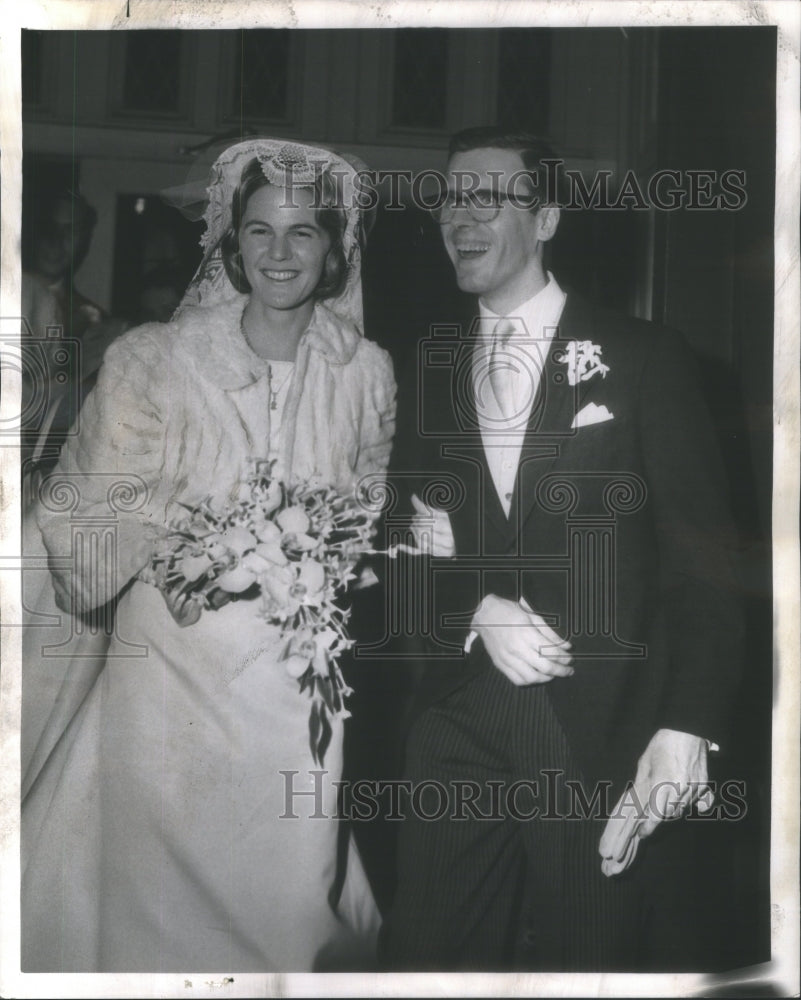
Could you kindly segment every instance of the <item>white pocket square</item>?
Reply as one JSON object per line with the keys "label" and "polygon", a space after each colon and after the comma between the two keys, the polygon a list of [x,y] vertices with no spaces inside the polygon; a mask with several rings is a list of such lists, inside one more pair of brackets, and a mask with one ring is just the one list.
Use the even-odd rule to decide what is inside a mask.
{"label": "white pocket square", "polygon": [[578,412],[574,417],[571,428],[574,429],[614,419],[614,415],[610,412],[606,406],[593,403],[589,403]]}

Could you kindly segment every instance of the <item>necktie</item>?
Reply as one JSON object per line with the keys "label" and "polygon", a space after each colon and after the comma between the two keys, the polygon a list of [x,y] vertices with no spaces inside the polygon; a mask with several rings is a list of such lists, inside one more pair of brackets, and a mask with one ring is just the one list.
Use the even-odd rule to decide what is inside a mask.
{"label": "necktie", "polygon": [[509,418],[515,413],[514,395],[514,384],[516,369],[514,359],[509,356],[506,347],[511,336],[515,329],[513,322],[507,318],[501,318],[494,327],[490,357],[489,376],[491,386],[500,410],[504,417]]}

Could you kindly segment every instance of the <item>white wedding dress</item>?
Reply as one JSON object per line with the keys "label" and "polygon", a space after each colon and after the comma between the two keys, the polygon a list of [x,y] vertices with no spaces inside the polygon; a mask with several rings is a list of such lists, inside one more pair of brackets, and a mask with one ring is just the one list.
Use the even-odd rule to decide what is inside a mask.
{"label": "white wedding dress", "polygon": [[[343,721],[335,720],[323,770],[312,762],[308,734],[309,702],[281,664],[252,602],[241,599],[203,615],[192,627],[179,628],[156,588],[137,580],[121,596],[106,664],[36,777],[23,805],[22,971],[260,972],[365,969],[372,964],[379,916],[352,839],[336,817],[336,782],[342,769]],[[267,375],[237,338],[239,302],[213,328],[214,357],[205,359],[205,375],[247,361],[254,376],[240,387],[200,386],[187,361],[150,359],[147,337],[123,337],[87,409],[88,433],[118,392],[137,393],[136,362],[143,363],[153,382],[166,365],[172,394],[166,403],[155,387],[153,401],[115,400],[152,418],[150,410],[176,411],[198,391],[216,451],[228,469],[237,468],[254,442],[276,441],[276,411],[270,411]],[[293,421],[303,420],[303,405],[321,405],[323,395],[314,379],[327,377],[327,359],[314,353],[303,362],[307,385],[302,392],[295,379],[279,401],[294,393]],[[362,342],[355,361],[334,370],[340,400],[374,379],[375,347]],[[351,401],[338,419],[334,404],[328,418],[332,432],[346,439],[352,426],[365,427]],[[212,476],[215,463],[183,438],[180,445]],[[293,458],[300,463],[306,436],[297,431]],[[139,424],[130,433],[145,442],[154,437]],[[127,375],[114,384],[115,369]]]}

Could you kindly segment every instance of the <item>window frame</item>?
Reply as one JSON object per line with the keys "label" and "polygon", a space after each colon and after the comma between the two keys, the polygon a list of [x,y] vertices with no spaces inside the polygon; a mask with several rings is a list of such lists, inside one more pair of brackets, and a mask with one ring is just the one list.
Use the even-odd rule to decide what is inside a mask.
{"label": "window frame", "polygon": [[135,31],[144,31],[150,29],[132,29],[113,34],[109,47],[111,62],[109,69],[109,94],[106,114],[107,119],[144,122],[153,127],[173,128],[176,124],[193,125],[193,100],[197,58],[195,32],[178,29],[158,29],[175,31],[180,39],[178,74],[178,91],[175,109],[139,109],[126,107],[124,91],[129,36]]}

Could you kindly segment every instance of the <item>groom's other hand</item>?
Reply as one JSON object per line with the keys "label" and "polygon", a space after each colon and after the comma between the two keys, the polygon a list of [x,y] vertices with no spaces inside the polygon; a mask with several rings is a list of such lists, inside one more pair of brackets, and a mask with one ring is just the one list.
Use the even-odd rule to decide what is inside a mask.
{"label": "groom's other hand", "polygon": [[629,867],[635,858],[640,841],[651,835],[663,821],[678,818],[694,804],[700,813],[707,812],[712,807],[714,796],[708,780],[706,740],[690,734],[668,729],[659,729],[639,760],[634,785],[625,791],[611,814],[599,844],[603,873],[608,876],[617,875]]}

